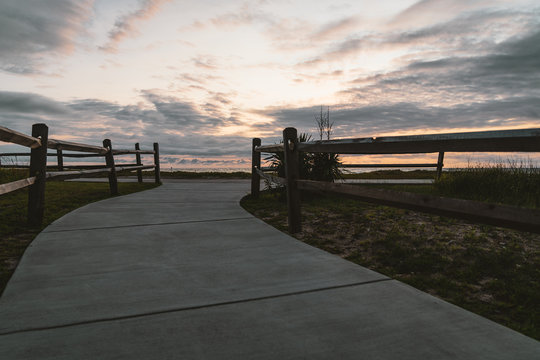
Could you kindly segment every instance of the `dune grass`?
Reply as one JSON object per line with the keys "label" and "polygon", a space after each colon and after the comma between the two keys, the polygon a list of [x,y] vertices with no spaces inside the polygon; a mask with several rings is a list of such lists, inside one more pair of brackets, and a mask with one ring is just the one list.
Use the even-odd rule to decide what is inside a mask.
{"label": "dune grass", "polygon": [[[365,186],[376,187],[409,192],[422,193],[439,196],[464,199],[536,209],[540,207],[540,169],[509,162],[492,165],[476,165],[457,171],[443,172],[442,176],[431,185],[427,184],[418,185],[414,184],[361,184]],[[408,172],[403,172],[399,170],[390,170],[388,171],[381,171],[365,174],[365,179],[401,179],[405,178],[414,179],[428,178],[422,176],[430,173],[425,171],[413,172],[413,176],[408,176]]]}
{"label": "dune grass", "polygon": [[460,171],[450,172],[444,173],[440,180],[435,183],[435,189],[440,196],[458,197],[473,200],[507,204],[511,205],[534,208],[540,207],[540,169],[529,166],[522,163],[509,162],[497,164],[491,166],[481,165],[472,166]]}
{"label": "dune grass", "polygon": [[28,171],[27,169],[5,168],[0,168],[0,184],[3,184],[22,179],[28,177]]}

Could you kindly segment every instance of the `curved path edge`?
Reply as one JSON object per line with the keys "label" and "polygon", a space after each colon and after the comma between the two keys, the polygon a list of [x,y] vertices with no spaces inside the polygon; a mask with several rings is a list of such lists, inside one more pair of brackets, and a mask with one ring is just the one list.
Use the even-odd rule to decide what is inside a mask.
{"label": "curved path edge", "polygon": [[185,181],[167,181],[159,188],[89,204],[59,219],[40,233],[27,250],[0,300],[0,359],[109,359],[125,358],[164,359],[171,358],[194,359],[292,359],[303,358],[318,359],[341,358],[414,359],[425,358],[448,359],[480,358],[485,359],[530,359],[540,357],[540,342],[523,335],[382,275],[300,242],[253,217],[239,206],[238,200],[248,192],[249,181]]}

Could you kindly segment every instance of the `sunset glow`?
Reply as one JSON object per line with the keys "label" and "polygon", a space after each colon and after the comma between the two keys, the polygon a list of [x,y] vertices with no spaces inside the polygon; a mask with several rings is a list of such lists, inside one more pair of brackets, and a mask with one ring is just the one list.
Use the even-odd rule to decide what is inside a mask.
{"label": "sunset glow", "polygon": [[[265,144],[278,142],[283,128],[289,126],[316,135],[314,117],[321,105],[330,107],[336,137],[359,137],[540,127],[540,8],[537,0],[487,1],[476,0],[308,1],[277,1],[77,0],[51,0],[40,2],[9,0],[0,3],[0,125],[28,134],[33,123],[44,122],[50,127],[50,137],[99,145],[104,138],[111,138],[115,146],[132,148],[135,141],[150,149],[152,142],[159,142],[165,168],[210,167],[249,168],[251,137],[262,137]],[[460,166],[472,156],[465,154],[446,158],[450,165]],[[0,143],[0,152],[14,150],[13,145]],[[373,161],[388,162],[396,159],[380,157]],[[419,162],[416,154],[409,162]]]}

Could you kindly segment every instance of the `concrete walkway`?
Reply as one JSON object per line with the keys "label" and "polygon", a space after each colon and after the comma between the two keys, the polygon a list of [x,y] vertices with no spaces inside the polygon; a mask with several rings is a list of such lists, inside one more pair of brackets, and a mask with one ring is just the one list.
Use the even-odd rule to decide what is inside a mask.
{"label": "concrete walkway", "polygon": [[278,231],[247,213],[237,203],[248,190],[248,181],[176,181],[152,190],[90,204],[63,217],[44,230],[29,247],[0,301],[0,359],[540,359],[540,343],[534,340],[379,274],[302,243]]}

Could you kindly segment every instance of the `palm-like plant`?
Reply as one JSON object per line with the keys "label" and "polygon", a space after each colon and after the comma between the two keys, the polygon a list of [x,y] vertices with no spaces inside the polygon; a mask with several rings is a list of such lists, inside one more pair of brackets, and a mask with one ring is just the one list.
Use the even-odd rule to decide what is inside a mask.
{"label": "palm-like plant", "polygon": [[[270,167],[273,168],[279,177],[286,177],[285,170],[284,152],[277,152],[265,158],[264,160],[269,162]],[[299,158],[299,174],[300,178],[304,179],[308,179],[310,178],[312,163],[312,156],[313,154],[301,152]],[[311,135],[305,133],[301,133],[298,138],[298,142],[307,142],[311,140]],[[280,143],[284,143],[281,140]]]}
{"label": "palm-like plant", "polygon": [[[340,168],[341,162],[338,154],[326,153],[312,153],[300,152],[299,159],[299,178],[304,179],[332,182],[338,179],[342,178],[342,172]],[[330,123],[329,110],[324,114],[321,106],[321,114],[315,117],[318,128],[321,141],[324,135],[328,141],[331,138],[333,123]],[[264,159],[277,174],[280,177],[285,177],[284,152],[278,152],[269,156]],[[298,142],[307,142],[312,139],[311,135],[305,133],[301,133],[298,138]],[[268,183],[267,187],[271,187]]]}
{"label": "palm-like plant", "polygon": [[[333,182],[337,179],[342,178],[342,172],[340,168],[341,162],[338,154],[332,153],[312,153],[313,162],[311,170],[311,179],[322,181]],[[326,140],[330,140],[332,134],[333,122],[330,122],[329,107],[326,113],[323,112],[323,108],[321,105],[320,114],[314,116],[318,129],[320,141],[324,139],[322,138],[326,136]]]}
{"label": "palm-like plant", "polygon": [[342,178],[342,172],[340,168],[341,163],[338,154],[330,153],[313,153],[312,156],[311,179],[320,181],[333,182],[337,179]]}

